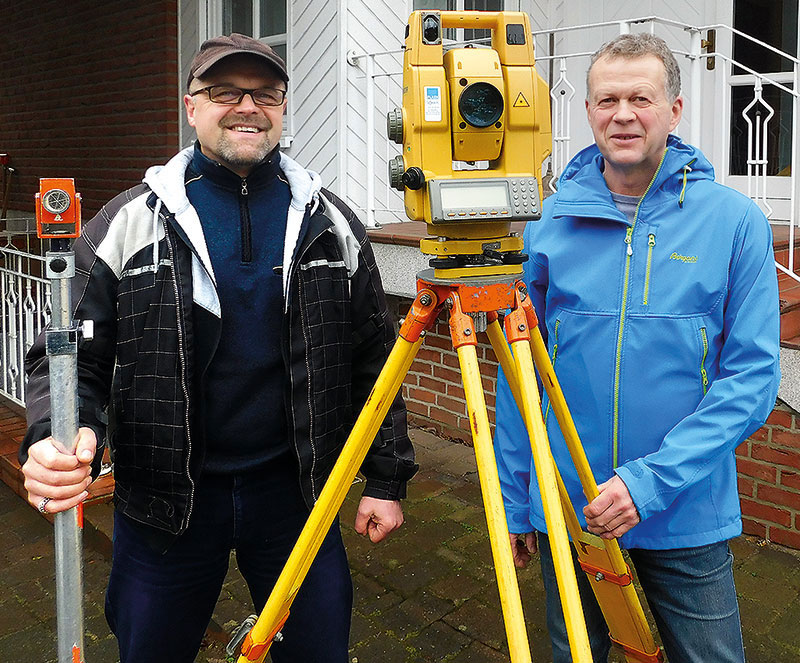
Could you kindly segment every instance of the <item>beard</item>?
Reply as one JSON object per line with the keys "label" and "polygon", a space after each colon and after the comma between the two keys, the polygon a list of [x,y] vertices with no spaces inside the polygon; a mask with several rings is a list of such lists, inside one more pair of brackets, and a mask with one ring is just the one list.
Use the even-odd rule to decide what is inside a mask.
{"label": "beard", "polygon": [[[255,166],[262,161],[274,148],[268,133],[272,128],[272,123],[265,119],[262,126],[260,125],[262,140],[256,144],[241,144],[237,142],[231,132],[227,131],[225,127],[236,125],[242,121],[235,118],[226,118],[225,124],[221,124],[223,130],[215,149],[216,154],[228,164],[238,168]],[[252,123],[251,119],[248,123]]]}

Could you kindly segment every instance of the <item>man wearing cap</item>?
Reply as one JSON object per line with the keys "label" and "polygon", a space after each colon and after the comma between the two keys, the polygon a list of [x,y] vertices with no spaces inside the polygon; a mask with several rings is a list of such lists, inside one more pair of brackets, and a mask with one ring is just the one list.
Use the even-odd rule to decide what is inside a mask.
{"label": "man wearing cap", "polygon": [[[206,41],[192,63],[184,100],[189,124],[196,129],[198,141],[165,164],[148,169],[142,183],[115,198],[90,222],[76,244],[75,319],[94,320],[95,335],[79,347],[80,430],[76,457],[65,455],[50,437],[48,364],[42,337],[28,354],[28,431],[20,452],[30,503],[48,514],[68,509],[85,499],[107,439],[113,455],[116,482],[113,562],[106,600],[106,617],[119,642],[122,663],[193,662],[219,595],[233,549],[257,610],[261,609],[388,354],[394,335],[374,257],[362,225],[344,203],[321,187],[320,178],[278,151],[288,80],[285,64],[271,48],[249,37],[235,34]],[[353,588],[337,523],[332,527],[292,607],[291,615],[270,655],[275,662],[346,662]],[[407,434],[404,405],[398,396],[361,468],[366,480],[355,529],[377,542],[403,523],[399,500],[416,468]]]}

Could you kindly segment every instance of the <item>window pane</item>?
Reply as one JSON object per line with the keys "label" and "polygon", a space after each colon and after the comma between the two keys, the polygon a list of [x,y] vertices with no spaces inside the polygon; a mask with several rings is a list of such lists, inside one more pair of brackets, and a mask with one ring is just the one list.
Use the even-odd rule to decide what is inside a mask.
{"label": "window pane", "polygon": [[[797,0],[734,0],[734,27],[753,37],[793,56],[797,54],[798,7]],[[767,72],[792,71],[791,61],[744,38],[734,35],[733,59],[757,72]],[[735,66],[733,74],[746,74],[745,70]]]}
{"label": "window pane", "polygon": [[[767,175],[787,176],[791,174],[792,110],[792,99],[791,95],[771,85],[765,85],[762,91],[763,100],[775,111],[767,126]],[[734,86],[731,91],[731,140],[730,175],[747,175],[748,126],[741,112],[754,100],[754,86]],[[753,132],[756,132],[756,124],[760,117],[761,134],[763,143],[763,124],[769,112],[767,108],[760,103],[749,110],[747,115],[753,125]],[[755,150],[755,134],[752,139]]]}
{"label": "window pane", "polygon": [[277,34],[283,34],[287,32],[286,17],[287,0],[260,0],[260,37],[265,37]]}
{"label": "window pane", "polygon": [[250,36],[254,35],[253,34],[252,0],[223,0],[222,10],[223,32],[225,34],[236,32]]}
{"label": "window pane", "polygon": [[[503,8],[503,0],[464,0],[464,6],[465,10],[494,11],[501,11]],[[464,40],[489,39],[491,36],[491,31],[487,30],[464,30]]]}
{"label": "window pane", "polygon": [[274,51],[286,62],[287,60],[287,47],[285,43],[281,44],[275,44],[271,45]]}
{"label": "window pane", "polygon": [[414,10],[432,10],[451,11],[456,9],[456,0],[414,0],[413,7]]}

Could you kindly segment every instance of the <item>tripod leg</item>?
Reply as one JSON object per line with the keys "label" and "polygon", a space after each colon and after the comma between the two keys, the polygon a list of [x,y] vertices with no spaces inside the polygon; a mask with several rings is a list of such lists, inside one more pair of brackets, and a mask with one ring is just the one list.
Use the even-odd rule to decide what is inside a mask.
{"label": "tripod leg", "polygon": [[463,381],[488,529],[512,663],[531,662],[531,657],[515,568],[508,533],[508,527],[502,500],[498,473],[492,443],[487,411],[475,346],[476,341],[472,319],[461,311],[457,297],[453,295],[455,301],[450,320],[451,334],[458,356]]}
{"label": "tripod leg", "polygon": [[526,322],[523,312],[519,308],[506,317],[506,329],[514,355],[518,382],[523,404],[522,412],[530,438],[535,468],[540,489],[561,599],[570,647],[575,661],[590,663],[592,658],[574,571],[564,515],[561,505],[556,476],[556,470],[549,448],[541,412]]}
{"label": "tripod leg", "polygon": [[261,614],[243,643],[238,663],[263,662],[274,638],[288,617],[290,607],[313,561],[392,402],[422,342],[422,338],[418,336],[416,342],[409,341],[401,336],[396,342],[380,374],[306,523],[273,589]]}

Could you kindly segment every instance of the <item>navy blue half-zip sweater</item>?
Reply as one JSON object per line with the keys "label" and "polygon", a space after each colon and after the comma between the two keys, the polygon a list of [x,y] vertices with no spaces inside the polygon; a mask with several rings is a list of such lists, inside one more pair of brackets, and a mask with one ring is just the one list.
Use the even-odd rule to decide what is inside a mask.
{"label": "navy blue half-zip sweater", "polygon": [[193,159],[187,171],[186,184],[187,195],[201,220],[215,276],[221,307],[221,336],[215,353],[201,381],[203,419],[206,443],[203,472],[228,474],[257,469],[288,450],[287,424],[283,398],[285,374],[281,351],[281,330],[283,318],[282,278],[278,267],[282,265],[285,230],[291,193],[279,167],[279,156],[276,150],[244,179],[206,156],[196,144]]}

